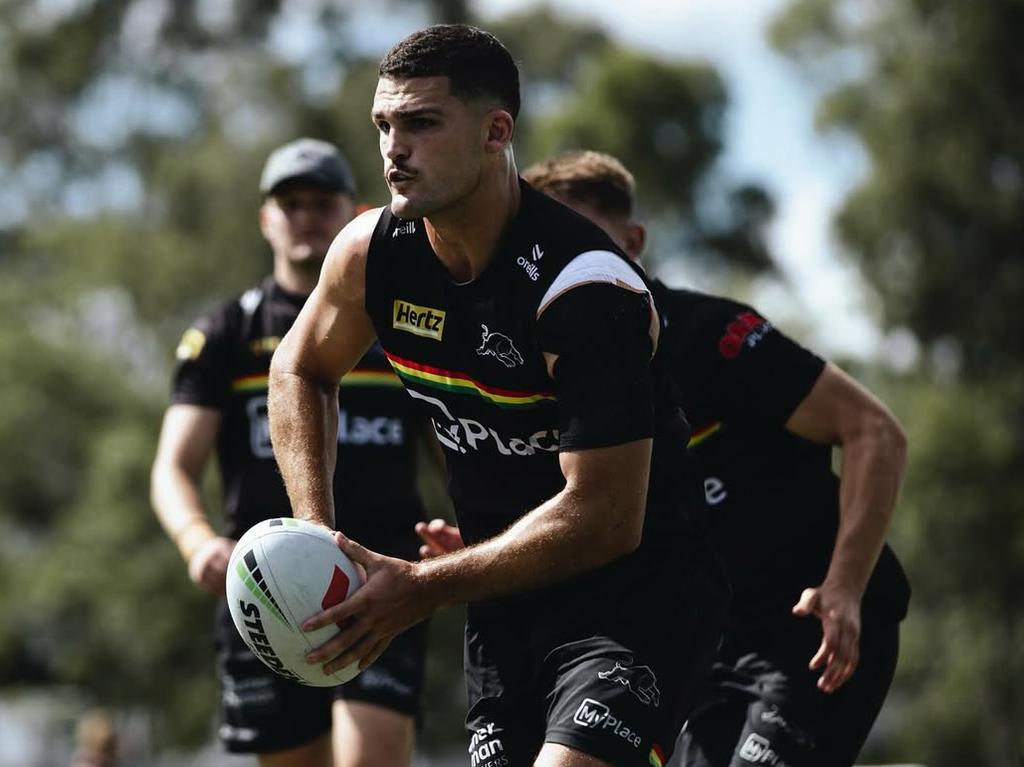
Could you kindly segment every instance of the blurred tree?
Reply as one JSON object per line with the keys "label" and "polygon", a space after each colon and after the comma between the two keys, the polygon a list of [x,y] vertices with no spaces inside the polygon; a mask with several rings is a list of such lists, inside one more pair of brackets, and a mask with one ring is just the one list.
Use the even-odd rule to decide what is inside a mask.
{"label": "blurred tree", "polygon": [[904,656],[892,698],[913,701],[902,708],[885,756],[942,767],[966,764],[1017,767],[1024,762],[1024,696],[1015,682],[1024,670],[1024,619],[1019,596],[1024,586],[1024,479],[1017,468],[1024,463],[1024,362],[1014,317],[1024,298],[1024,107],[1019,91],[1024,78],[1024,52],[1017,38],[1024,25],[1024,4],[1017,0],[908,0],[867,4],[843,0],[796,0],[774,25],[774,40],[827,90],[818,114],[821,127],[849,132],[862,143],[871,165],[868,174],[843,205],[836,220],[838,232],[883,300],[885,324],[909,328],[925,349],[922,377],[907,382],[895,402],[911,433],[911,461],[902,508],[895,522],[915,588]]}
{"label": "blurred tree", "polygon": [[[69,333],[58,317],[37,315],[29,326],[0,333],[3,405],[0,423],[3,471],[0,553],[0,606],[5,616],[0,633],[0,687],[55,682],[78,686],[90,697],[111,705],[146,705],[154,712],[165,712],[154,720],[168,742],[196,742],[210,737],[210,707],[202,702],[216,700],[209,640],[197,641],[196,636],[208,636],[210,605],[188,581],[174,552],[156,532],[148,502],[148,468],[145,458],[151,453],[160,414],[150,393],[135,386],[120,358],[92,353],[84,341],[88,332]],[[115,342],[116,324],[93,323],[82,317],[93,330]],[[12,308],[9,294],[0,299],[5,311]]]}
{"label": "blurred tree", "polygon": [[726,266],[752,274],[774,270],[764,233],[775,212],[770,194],[758,185],[725,177],[716,165],[722,150],[728,97],[725,83],[711,65],[701,61],[667,60],[614,44],[605,30],[591,21],[560,16],[543,4],[488,25],[521,59],[524,91],[531,99],[517,126],[517,144],[527,164],[564,150],[591,149],[616,154],[636,176],[641,213],[660,230],[673,233],[664,253],[652,252],[653,261],[683,258],[697,266]]}
{"label": "blurred tree", "polygon": [[969,374],[982,374],[1020,363],[1020,347],[1013,310],[1024,296],[1024,101],[1018,96],[1024,77],[1024,52],[1016,34],[1024,27],[1024,4],[1017,0],[994,0],[980,5],[969,0],[912,0],[870,5],[844,0],[798,0],[774,27],[775,40],[832,88],[818,111],[821,127],[852,131],[862,143],[871,163],[871,173],[847,200],[837,220],[838,231],[883,299],[888,323],[908,325],[925,344],[951,343]]}

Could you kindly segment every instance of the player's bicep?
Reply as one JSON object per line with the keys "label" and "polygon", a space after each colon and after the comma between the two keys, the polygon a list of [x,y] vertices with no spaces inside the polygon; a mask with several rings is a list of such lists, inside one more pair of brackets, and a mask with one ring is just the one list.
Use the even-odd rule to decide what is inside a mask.
{"label": "player's bicep", "polygon": [[575,525],[590,529],[591,539],[596,543],[598,538],[611,542],[615,547],[624,546],[620,554],[631,550],[641,541],[652,451],[652,439],[641,439],[600,448],[560,452],[559,457],[561,470],[566,479],[566,489],[577,500],[572,509],[587,512],[574,521]]}
{"label": "player's bicep", "polygon": [[569,487],[580,493],[596,497],[636,502],[646,493],[652,445],[652,439],[641,439],[613,446],[575,451],[563,451],[559,457],[561,469]]}
{"label": "player's bicep", "polygon": [[826,363],[821,374],[807,395],[799,404],[786,422],[787,430],[805,439],[824,444],[840,445],[852,438],[876,421],[891,419],[888,409],[867,389],[832,363]]}

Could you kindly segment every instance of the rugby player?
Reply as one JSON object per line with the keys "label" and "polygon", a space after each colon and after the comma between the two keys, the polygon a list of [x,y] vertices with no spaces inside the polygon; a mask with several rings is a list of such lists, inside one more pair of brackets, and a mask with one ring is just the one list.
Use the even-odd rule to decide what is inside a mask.
{"label": "rugby player", "polygon": [[329,672],[355,661],[370,664],[398,633],[448,604],[467,603],[466,668],[470,765],[474,767],[644,767],[663,764],[716,647],[728,589],[716,558],[685,500],[686,424],[667,394],[658,356],[660,322],[643,275],[600,228],[526,185],[517,175],[511,144],[519,106],[518,71],[508,51],[491,34],[466,25],[437,25],[415,33],[391,48],[382,61],[372,111],[392,200],[388,207],[367,212],[346,227],[331,247],[318,284],[273,357],[270,386],[271,433],[295,515],[331,527],[335,522],[330,480],[335,383],[377,338],[412,398],[431,419],[445,452],[449,487],[466,548],[413,564],[339,534],[338,546],[367,571],[368,581],[356,595],[306,622],[309,629],[336,623],[345,628],[308,658]]}
{"label": "rugby player", "polygon": [[[333,236],[354,217],[356,188],[348,164],[333,144],[302,138],[276,149],[267,159],[261,178],[260,228],[273,253],[273,271],[260,285],[204,314],[185,333],[177,350],[172,402],[165,414],[152,474],[152,502],[159,519],[180,550],[194,583],[213,594],[224,595],[226,565],[237,538],[258,521],[292,514],[271,445],[267,415],[267,381],[272,353],[312,290]],[[305,687],[276,675],[251,653],[235,629],[223,598],[216,615],[217,660],[222,688],[220,738],[229,753],[257,753],[262,767],[392,767],[409,763],[422,690],[426,647],[424,624],[399,637],[371,670],[335,689]],[[379,347],[372,347],[341,381],[340,410],[330,446],[343,456],[339,470],[324,481],[339,511],[337,526],[391,556],[416,558],[416,542],[409,529],[424,514],[416,488],[416,441],[428,433]],[[222,477],[224,529],[215,532],[200,495],[201,475],[215,451]]]}
{"label": "rugby player", "polygon": [[[663,339],[686,411],[695,427],[689,445],[700,461],[705,500],[711,512],[715,544],[724,552],[735,592],[727,629],[716,664],[670,764],[691,767],[739,767],[748,764],[847,766],[853,764],[889,689],[898,656],[898,625],[908,610],[909,586],[893,551],[884,542],[904,466],[905,438],[893,415],[870,393],[835,366],[789,340],[753,308],[724,298],[668,287],[654,279],[654,296],[667,324]],[[632,259],[640,261],[647,232],[634,218],[635,184],[632,174],[615,158],[597,151],[569,152],[526,169],[522,175],[530,184],[600,225]],[[462,546],[459,530],[440,519],[417,523],[423,557],[437,556]],[[843,449],[843,472],[838,479],[831,470],[831,447]]]}

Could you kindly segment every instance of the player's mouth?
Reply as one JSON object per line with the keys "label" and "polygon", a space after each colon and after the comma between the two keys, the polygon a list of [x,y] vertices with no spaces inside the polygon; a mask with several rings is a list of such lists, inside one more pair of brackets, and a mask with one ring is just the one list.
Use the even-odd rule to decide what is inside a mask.
{"label": "player's mouth", "polygon": [[407,172],[395,169],[393,169],[387,172],[386,176],[389,186],[394,187],[404,186],[415,180],[415,175]]}

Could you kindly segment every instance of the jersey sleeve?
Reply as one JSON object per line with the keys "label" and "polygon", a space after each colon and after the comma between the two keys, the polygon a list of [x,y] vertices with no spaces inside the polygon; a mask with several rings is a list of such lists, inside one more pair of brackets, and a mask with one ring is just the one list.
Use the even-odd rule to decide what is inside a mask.
{"label": "jersey sleeve", "polygon": [[751,307],[731,301],[720,301],[713,304],[694,331],[697,335],[696,358],[682,363],[703,365],[711,373],[709,384],[724,417],[758,422],[774,426],[782,426],[811,390],[826,364],[823,359],[781,333],[772,323]]}
{"label": "jersey sleeve", "polygon": [[228,306],[219,311],[200,317],[184,333],[175,351],[176,361],[172,379],[171,403],[176,404],[189,404],[219,409],[226,407],[230,392],[232,347]]}
{"label": "jersey sleeve", "polygon": [[553,371],[559,406],[560,449],[568,451],[610,446],[650,437],[654,431],[654,389],[650,364],[653,348],[650,332],[652,307],[649,294],[609,283],[587,283],[564,292],[546,306],[538,320],[538,337],[542,351],[559,355]]}

